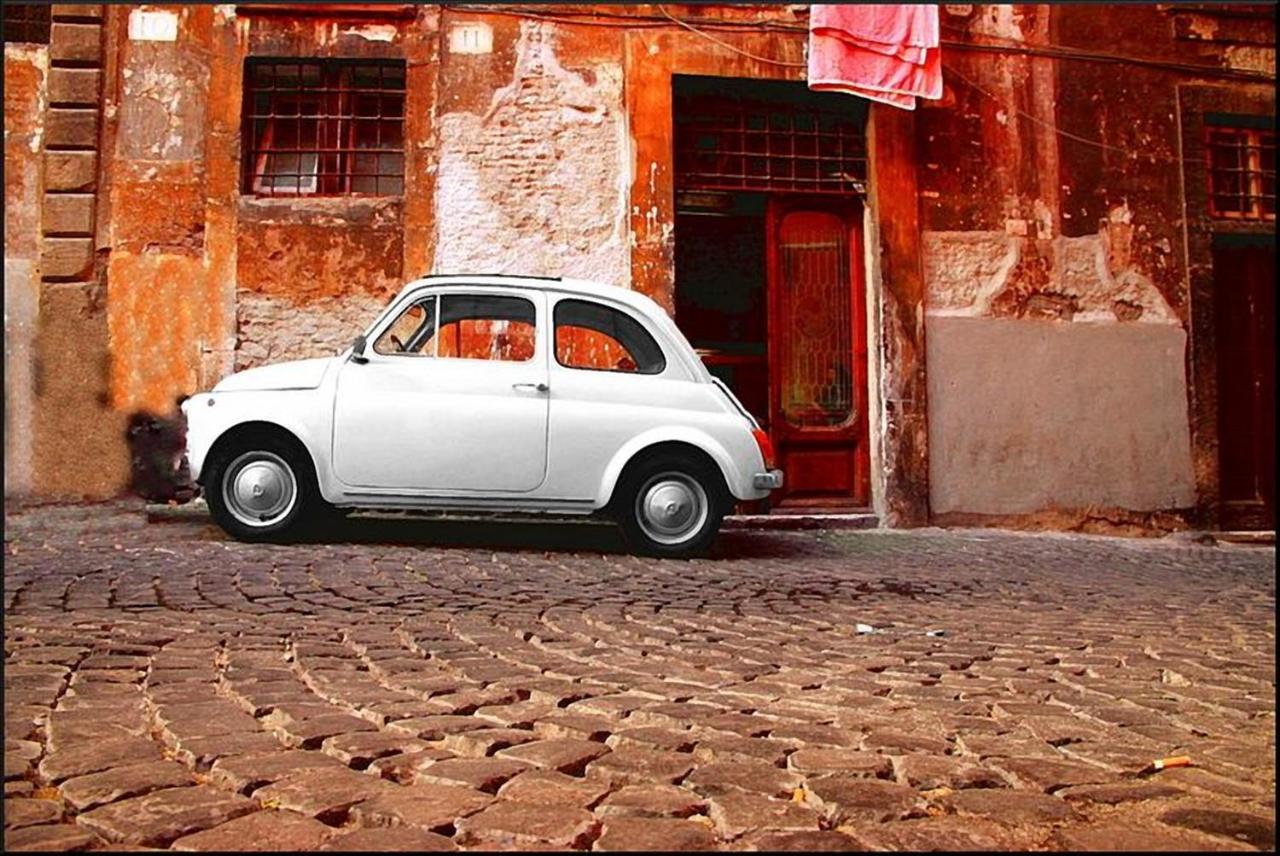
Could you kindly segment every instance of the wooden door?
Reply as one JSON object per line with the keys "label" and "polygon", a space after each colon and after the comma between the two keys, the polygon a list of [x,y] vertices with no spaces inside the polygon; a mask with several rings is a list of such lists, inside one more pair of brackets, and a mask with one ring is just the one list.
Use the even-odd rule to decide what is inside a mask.
{"label": "wooden door", "polygon": [[1275,524],[1275,236],[1217,235],[1213,239],[1213,269],[1217,352],[1220,497],[1220,525],[1225,529],[1273,529]]}
{"label": "wooden door", "polygon": [[768,217],[770,430],[787,481],[779,501],[784,504],[865,507],[870,503],[866,388],[866,323],[862,273],[861,206],[855,199],[772,198]]}

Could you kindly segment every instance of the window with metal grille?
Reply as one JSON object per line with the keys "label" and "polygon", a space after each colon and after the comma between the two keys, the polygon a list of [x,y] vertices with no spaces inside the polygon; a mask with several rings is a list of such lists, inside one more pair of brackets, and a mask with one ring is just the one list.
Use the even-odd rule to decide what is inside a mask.
{"label": "window with metal grille", "polygon": [[1207,147],[1209,166],[1209,202],[1211,217],[1250,220],[1275,220],[1275,133],[1269,130],[1211,125],[1207,129]]}
{"label": "window with metal grille", "polygon": [[26,42],[48,44],[50,40],[51,18],[51,6],[46,4],[22,3],[3,3],[3,26],[5,42]]}
{"label": "window with metal grille", "polygon": [[[768,81],[753,81],[750,92],[725,87],[723,83],[687,78],[677,84],[675,111],[675,153],[677,184],[681,190],[767,190],[847,194],[863,192],[866,180],[865,105],[852,98],[810,93],[800,85],[793,91]],[[832,97],[846,99],[839,107],[833,107]],[[772,83],[778,92],[763,84]]]}
{"label": "window with metal grille", "polygon": [[403,60],[251,59],[246,62],[244,104],[244,192],[267,196],[399,195],[403,193],[405,64]]}

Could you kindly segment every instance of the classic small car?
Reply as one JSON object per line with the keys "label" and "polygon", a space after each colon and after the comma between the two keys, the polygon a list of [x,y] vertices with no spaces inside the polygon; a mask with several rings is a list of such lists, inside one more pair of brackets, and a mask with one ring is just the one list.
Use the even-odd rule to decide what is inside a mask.
{"label": "classic small car", "polygon": [[490,275],[429,276],[407,284],[375,322],[338,356],[264,366],[239,372],[184,401],[189,472],[203,490],[212,517],[229,535],[246,540],[284,539],[351,509],[421,509],[568,515],[605,514],[619,522],[634,550],[662,556],[683,556],[707,548],[735,502],[761,499],[783,484],[768,437],[732,393],[711,375],[669,316],[652,299],[625,289],[569,279]]}

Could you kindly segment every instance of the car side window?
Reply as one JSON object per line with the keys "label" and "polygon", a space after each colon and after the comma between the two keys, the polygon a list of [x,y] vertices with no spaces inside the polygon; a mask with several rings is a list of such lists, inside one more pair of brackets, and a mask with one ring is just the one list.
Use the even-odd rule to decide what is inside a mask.
{"label": "car side window", "polygon": [[525,298],[502,295],[445,294],[440,297],[439,326],[430,344],[436,357],[504,361],[528,361],[534,357],[536,338],[536,314],[534,304]]}
{"label": "car side window", "polygon": [[413,303],[405,309],[395,321],[385,329],[374,344],[373,349],[378,354],[388,355],[409,354],[423,356],[433,356],[431,348],[436,318],[436,297],[430,296]]}
{"label": "car side window", "polygon": [[603,304],[585,300],[563,299],[556,304],[554,312],[555,348],[557,363],[568,368],[643,374],[659,374],[666,368],[666,362],[662,350],[650,333],[635,319],[623,312]]}

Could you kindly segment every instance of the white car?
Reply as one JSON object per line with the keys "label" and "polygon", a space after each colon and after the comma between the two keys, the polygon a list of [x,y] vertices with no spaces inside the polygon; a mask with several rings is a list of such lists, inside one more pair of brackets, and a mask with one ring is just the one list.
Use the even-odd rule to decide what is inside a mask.
{"label": "white car", "polygon": [[734,502],[762,499],[783,483],[767,436],[726,386],[711,376],[681,332],[658,305],[639,293],[595,283],[552,278],[471,275],[429,277],[409,283],[352,347],[335,357],[303,360],[243,370],[181,403],[187,426],[187,459],[192,478],[202,486],[212,516],[230,535],[247,540],[281,539],[336,513],[359,508],[397,508],[612,516],[638,551],[667,556],[687,555],[709,545]]}

